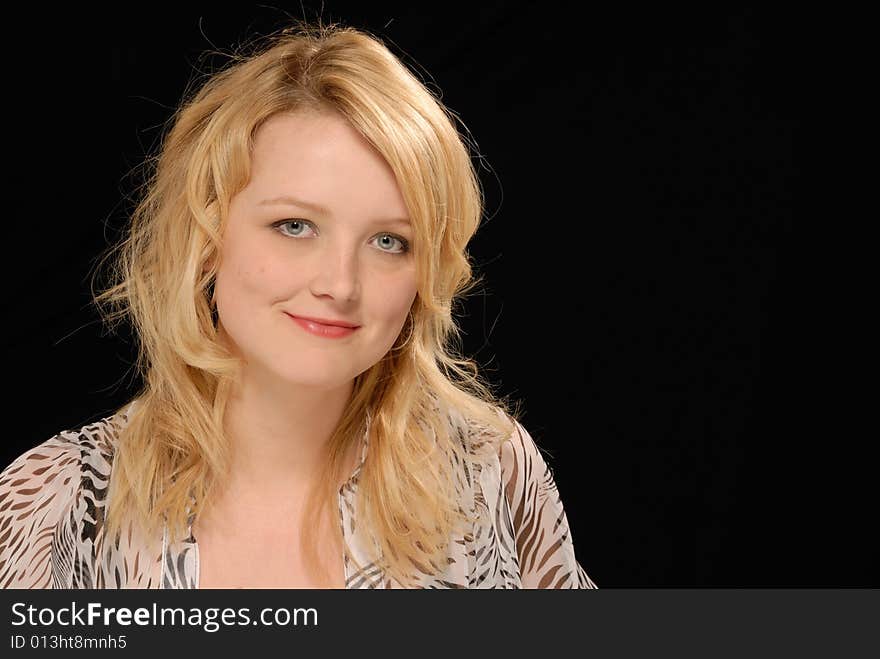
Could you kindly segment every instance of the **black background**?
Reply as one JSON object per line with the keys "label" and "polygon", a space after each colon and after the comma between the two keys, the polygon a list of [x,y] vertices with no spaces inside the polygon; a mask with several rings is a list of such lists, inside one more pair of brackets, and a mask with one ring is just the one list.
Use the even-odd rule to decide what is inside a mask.
{"label": "black background", "polygon": [[153,14],[137,7],[24,18],[7,22],[7,31],[27,33],[27,52],[7,57],[7,157],[15,165],[6,175],[5,315],[2,346],[8,384],[3,464],[55,433],[100,418],[136,391],[130,369],[135,353],[130,337],[107,335],[90,305],[90,277],[98,255],[122,227],[137,178],[128,175],[157,144],[163,124],[197,73],[224,60],[200,55],[285,26],[285,14],[369,29],[431,84],[468,127],[483,156],[480,173],[487,199],[486,222],[472,243],[472,256],[487,285],[464,303],[465,351],[477,358],[500,390],[524,401],[524,423],[546,454],[565,504],[579,561],[599,586],[877,586],[868,484],[859,474],[870,433],[849,427],[839,356],[847,339],[828,332],[838,301],[812,273],[823,263],[800,250],[798,237],[816,221],[800,172],[804,145],[801,92],[807,43],[792,16],[751,10],[581,10],[545,3],[412,4],[328,2],[220,9],[214,4]]}

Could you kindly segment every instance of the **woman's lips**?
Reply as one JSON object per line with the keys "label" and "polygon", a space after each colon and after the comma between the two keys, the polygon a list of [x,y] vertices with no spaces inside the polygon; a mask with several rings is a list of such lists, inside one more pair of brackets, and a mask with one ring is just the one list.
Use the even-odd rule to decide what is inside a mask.
{"label": "woman's lips", "polygon": [[314,321],[286,314],[290,318],[297,324],[309,333],[326,338],[342,338],[353,334],[358,328],[353,328],[322,324]]}

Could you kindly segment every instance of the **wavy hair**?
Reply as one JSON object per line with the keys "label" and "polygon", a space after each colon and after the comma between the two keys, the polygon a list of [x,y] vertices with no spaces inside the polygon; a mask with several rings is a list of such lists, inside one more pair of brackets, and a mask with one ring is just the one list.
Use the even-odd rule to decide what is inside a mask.
{"label": "wavy hair", "polygon": [[[203,505],[229,474],[229,445],[223,424],[225,405],[243,364],[219,340],[214,283],[230,200],[248,183],[255,132],[275,114],[305,110],[340,113],[381,154],[393,171],[413,222],[418,293],[396,343],[380,361],[356,377],[351,400],[328,442],[317,485],[308,497],[306,528],[314,528],[334,514],[346,455],[368,431],[369,449],[359,477],[357,499],[358,533],[366,533],[377,563],[404,586],[414,583],[414,571],[441,571],[451,533],[470,520],[455,497],[463,477],[462,461],[476,458],[478,445],[498,451],[498,439],[510,436],[517,413],[482,377],[475,362],[459,354],[460,334],[452,315],[455,302],[476,284],[466,247],[483,217],[483,194],[471,160],[468,138],[456,128],[456,117],[375,35],[351,27],[299,23],[271,35],[249,53],[232,53],[229,62],[184,99],[166,126],[157,155],[147,160],[147,177],[122,240],[103,256],[111,265],[108,285],[93,298],[107,323],[130,319],[138,345],[137,369],[144,382],[116,447],[104,533],[112,538],[127,518],[149,533],[164,525],[173,540],[182,538]],[[324,575],[315,538],[302,533],[301,551],[308,566]],[[450,419],[458,417],[480,432],[462,433]],[[329,525],[346,552],[339,522]]]}

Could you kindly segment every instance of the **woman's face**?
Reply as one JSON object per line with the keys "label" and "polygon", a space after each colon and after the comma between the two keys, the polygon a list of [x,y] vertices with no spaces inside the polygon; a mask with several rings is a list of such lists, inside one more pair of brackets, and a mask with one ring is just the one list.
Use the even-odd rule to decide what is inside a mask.
{"label": "woman's face", "polygon": [[[397,340],[416,295],[416,262],[410,247],[414,236],[407,209],[390,167],[341,115],[306,113],[276,115],[261,126],[255,137],[250,182],[232,199],[215,286],[221,335],[248,364],[290,383],[330,389],[344,385],[379,361]],[[304,318],[321,319],[357,326],[352,331],[310,322]]]}

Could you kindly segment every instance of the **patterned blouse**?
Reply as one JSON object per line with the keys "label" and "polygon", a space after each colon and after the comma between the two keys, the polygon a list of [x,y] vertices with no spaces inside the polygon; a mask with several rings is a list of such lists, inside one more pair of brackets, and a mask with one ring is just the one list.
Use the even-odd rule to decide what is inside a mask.
{"label": "patterned blouse", "polygon": [[[76,430],[64,430],[19,457],[0,474],[0,588],[199,588],[199,551],[191,531],[186,539],[172,544],[166,529],[162,537],[142,538],[132,531],[122,534],[118,542],[104,542],[103,526],[105,498],[113,464],[115,438],[128,419],[129,408]],[[471,531],[449,543],[448,567],[442,574],[424,575],[419,584],[425,588],[597,588],[576,559],[568,523],[552,474],[528,432],[517,422],[515,434],[502,443],[500,454],[468,471],[468,490],[459,494],[471,514],[480,513]],[[339,493],[339,511],[345,543],[363,569],[344,556],[345,588],[401,588],[369,559],[354,535],[355,494],[369,444],[365,434],[359,463]]]}

